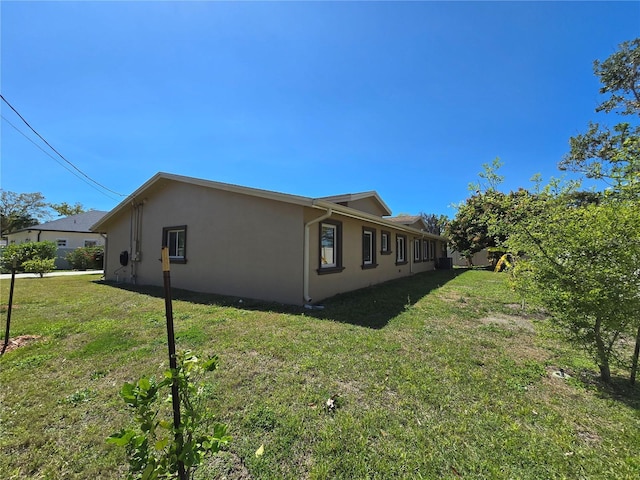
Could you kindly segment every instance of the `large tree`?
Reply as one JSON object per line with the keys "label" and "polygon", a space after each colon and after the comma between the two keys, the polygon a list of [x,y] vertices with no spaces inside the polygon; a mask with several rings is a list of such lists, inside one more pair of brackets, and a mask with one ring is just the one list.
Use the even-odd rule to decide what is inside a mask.
{"label": "large tree", "polygon": [[602,379],[607,383],[611,379],[610,365],[612,358],[616,357],[621,338],[632,333],[640,313],[640,277],[638,270],[640,263],[640,208],[632,201],[606,201],[575,206],[571,197],[562,196],[548,199],[537,215],[532,215],[515,226],[507,242],[512,252],[526,252],[526,256],[518,261],[515,272],[516,282],[534,302],[538,301],[551,315],[554,321],[568,337],[590,352],[599,366]]}
{"label": "large tree", "polygon": [[629,117],[631,121],[620,122],[612,127],[591,122],[586,133],[580,134],[570,139],[570,151],[559,164],[560,169],[582,173],[587,177],[606,181],[614,193],[638,197],[640,193],[640,127],[637,123],[637,118],[640,114],[640,38],[630,41],[624,42],[619,46],[619,50],[602,62],[595,60],[594,65],[594,72],[601,82],[600,93],[608,96],[595,110],[608,113],[614,112]]}
{"label": "large tree", "polygon": [[0,208],[1,234],[5,235],[8,233],[37,224],[43,219],[48,218],[48,209],[49,205],[45,202],[45,198],[40,192],[28,193],[17,193],[5,190],[0,190]]}
{"label": "large tree", "polygon": [[[611,380],[610,362],[615,358],[624,338],[636,337],[636,349],[632,356],[630,381],[634,384],[640,348],[640,129],[628,122],[621,122],[612,127],[591,123],[587,132],[570,138],[570,150],[559,166],[608,183],[602,195],[570,193],[552,196],[538,213],[519,223],[510,236],[508,243],[512,251],[526,252],[526,258],[516,266],[516,281],[547,308],[555,321],[569,337],[590,351],[599,366],[602,379],[606,382]],[[640,114],[640,38],[620,45],[619,50],[604,61],[594,62],[594,70],[603,85],[599,92],[608,96],[595,110],[633,117]]]}

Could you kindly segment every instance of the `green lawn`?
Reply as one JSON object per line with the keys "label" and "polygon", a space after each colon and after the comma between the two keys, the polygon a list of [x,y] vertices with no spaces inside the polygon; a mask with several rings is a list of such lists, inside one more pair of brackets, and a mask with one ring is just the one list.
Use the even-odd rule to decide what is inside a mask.
{"label": "green lawn", "polygon": [[[247,479],[484,478],[549,479],[553,478],[640,479],[640,390],[605,389],[595,381],[595,366],[580,353],[559,340],[547,321],[519,315],[519,299],[505,286],[504,275],[481,271],[452,270],[427,273],[331,299],[320,312],[174,291],[174,312],[178,348],[220,355],[220,369],[211,376],[210,401],[234,437],[228,448],[198,471],[199,478]],[[105,437],[132,421],[118,394],[123,381],[133,381],[144,375],[161,375],[168,363],[162,289],[129,289],[99,282],[98,276],[17,279],[12,320],[12,335],[40,335],[38,340],[5,354],[0,360],[0,471],[3,479],[32,478],[123,478],[127,468],[123,450],[105,443]],[[330,414],[322,407],[331,395],[338,395],[338,409]],[[10,282],[3,281],[1,302],[4,320]],[[550,374],[562,367],[573,377],[565,381]],[[264,455],[255,457],[255,450],[264,443]]]}

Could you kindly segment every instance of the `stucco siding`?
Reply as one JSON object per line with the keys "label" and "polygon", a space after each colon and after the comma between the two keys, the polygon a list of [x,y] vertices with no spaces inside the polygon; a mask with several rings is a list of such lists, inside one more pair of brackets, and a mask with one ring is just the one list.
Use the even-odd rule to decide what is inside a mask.
{"label": "stucco siding", "polygon": [[[130,220],[130,215],[123,214],[109,226],[109,234],[107,279],[133,281],[139,284],[161,285],[162,281],[161,266],[159,262],[163,227],[186,226],[186,264],[171,263],[172,285],[178,288],[289,303],[300,303],[302,296],[302,269],[303,247],[302,207],[282,202],[171,181],[159,189],[149,191],[141,208],[139,235],[135,233],[136,213]],[[126,269],[120,269],[119,255],[122,250],[132,250],[132,258],[136,258],[135,243],[138,235],[140,262],[132,262]],[[132,236],[129,226],[132,222],[134,226]],[[129,236],[133,239],[130,247]]]}
{"label": "stucco siding", "polygon": [[[313,224],[310,233],[310,294],[314,303],[339,293],[366,287],[423,271],[433,270],[436,266],[434,261],[414,263],[413,258],[413,241],[414,236],[393,228],[335,214],[330,219],[334,221],[340,221],[342,225],[342,266],[344,270],[334,273],[318,273],[320,262],[319,254],[320,242],[320,224]],[[363,227],[375,230],[376,242],[376,260],[377,266],[373,268],[362,268],[363,264]],[[407,239],[405,264],[396,264],[396,234],[404,235]],[[381,230],[387,231],[391,234],[389,239],[391,250],[390,254],[381,254]],[[306,222],[320,214],[309,211],[305,217]]]}

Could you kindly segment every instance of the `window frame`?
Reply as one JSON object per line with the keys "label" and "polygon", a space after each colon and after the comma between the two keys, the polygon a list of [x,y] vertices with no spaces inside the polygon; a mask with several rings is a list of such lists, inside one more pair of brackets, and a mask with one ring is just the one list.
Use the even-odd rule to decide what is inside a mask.
{"label": "window frame", "polygon": [[[381,247],[380,254],[383,255],[389,255],[392,253],[391,246],[391,232],[382,229],[381,234]],[[385,243],[385,237],[386,239],[386,246]]]}
{"label": "window frame", "polygon": [[[66,238],[56,238],[56,244],[57,248],[67,248],[68,246],[68,239]],[[60,243],[63,242],[63,244]],[[31,240],[26,240],[29,241]]]}
{"label": "window frame", "polygon": [[[162,238],[162,247],[169,247],[169,259],[170,263],[174,263],[181,264],[187,263],[187,225],[178,225],[180,226],[163,227]],[[169,234],[173,232],[178,232],[178,235],[176,237],[176,255],[171,256],[171,245],[169,245]],[[184,243],[182,255],[177,255],[178,251],[179,236],[179,232],[184,232]]]}
{"label": "window frame", "polygon": [[[362,227],[362,262],[361,269],[370,269],[378,267],[376,253],[376,229],[369,227]],[[368,249],[366,245],[366,238],[370,238],[368,247]],[[366,258],[368,253],[369,259],[367,260]]]}
{"label": "window frame", "polygon": [[406,253],[407,235],[396,234],[396,265],[404,265],[408,263]]}
{"label": "window frame", "polygon": [[[342,222],[334,220],[326,219],[319,223],[318,248],[318,265],[317,274],[323,274],[338,273],[344,270],[342,263]],[[323,231],[325,227],[329,227],[333,229],[334,233],[333,252],[334,262],[327,264],[323,264]]]}
{"label": "window frame", "polygon": [[[97,247],[98,245],[98,241],[94,239],[84,239],[83,244],[85,248]],[[90,243],[90,245],[87,245],[87,243]]]}
{"label": "window frame", "polygon": [[423,262],[425,262],[429,261],[429,240],[423,238],[422,243],[422,254]]}
{"label": "window frame", "polygon": [[420,238],[414,238],[412,243],[413,245],[413,259],[414,263],[421,263],[422,261],[422,252],[421,243],[422,243]]}

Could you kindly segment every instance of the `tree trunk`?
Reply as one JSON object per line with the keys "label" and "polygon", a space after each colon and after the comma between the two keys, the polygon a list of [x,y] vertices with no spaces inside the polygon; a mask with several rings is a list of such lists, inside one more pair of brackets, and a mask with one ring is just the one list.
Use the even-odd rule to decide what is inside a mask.
{"label": "tree trunk", "polygon": [[630,378],[630,383],[632,386],[635,385],[636,375],[638,367],[638,361],[640,354],[640,327],[639,325],[636,339],[634,353],[632,360],[632,364]]}
{"label": "tree trunk", "polygon": [[603,340],[601,334],[601,319],[597,317],[594,329],[594,334],[597,352],[598,364],[600,371],[602,381],[606,383],[610,383],[611,379],[610,369],[609,362],[609,356]]}

